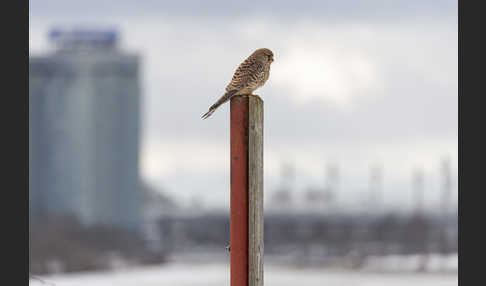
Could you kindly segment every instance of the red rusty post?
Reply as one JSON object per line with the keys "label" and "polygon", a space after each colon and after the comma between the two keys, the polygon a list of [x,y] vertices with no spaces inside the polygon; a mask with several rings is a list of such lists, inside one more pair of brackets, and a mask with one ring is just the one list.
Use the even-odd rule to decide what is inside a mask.
{"label": "red rusty post", "polygon": [[230,256],[231,286],[263,286],[263,280],[263,101],[257,96],[239,96],[231,99],[230,107],[231,119],[230,127],[231,149],[231,187],[230,210]]}
{"label": "red rusty post", "polygon": [[249,114],[248,110],[249,104],[249,97],[234,97],[230,103],[230,115],[231,119],[230,123],[231,157],[231,180],[230,213],[230,262],[231,286],[248,286],[248,122]]}

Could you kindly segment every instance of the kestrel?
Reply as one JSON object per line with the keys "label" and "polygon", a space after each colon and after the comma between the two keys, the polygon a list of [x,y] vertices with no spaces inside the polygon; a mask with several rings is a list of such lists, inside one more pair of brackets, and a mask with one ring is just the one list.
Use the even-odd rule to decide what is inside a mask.
{"label": "kestrel", "polygon": [[274,61],[274,56],[272,51],[266,48],[262,48],[255,51],[239,65],[234,74],[231,81],[226,88],[226,93],[214,104],[209,109],[201,118],[205,119],[209,117],[218,107],[232,98],[232,97],[240,95],[251,95],[253,91],[264,85],[269,77],[271,63]]}

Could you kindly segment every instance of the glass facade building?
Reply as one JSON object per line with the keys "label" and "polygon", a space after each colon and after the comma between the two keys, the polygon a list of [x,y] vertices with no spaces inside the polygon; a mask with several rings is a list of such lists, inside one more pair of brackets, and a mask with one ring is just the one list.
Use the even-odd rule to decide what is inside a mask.
{"label": "glass facade building", "polygon": [[139,59],[137,55],[124,53],[118,50],[112,33],[106,33],[107,41],[103,43],[103,33],[93,31],[95,40],[91,39],[88,32],[82,33],[83,37],[78,38],[76,33],[64,32],[66,36],[62,42],[63,32],[57,31],[56,43],[57,47],[56,51],[47,55],[30,57],[29,62],[29,208],[31,220],[48,220],[53,217],[65,215],[72,215],[85,225],[106,225],[136,230],[140,217],[140,206],[142,198],[140,193],[139,180],[140,90],[139,81]]}

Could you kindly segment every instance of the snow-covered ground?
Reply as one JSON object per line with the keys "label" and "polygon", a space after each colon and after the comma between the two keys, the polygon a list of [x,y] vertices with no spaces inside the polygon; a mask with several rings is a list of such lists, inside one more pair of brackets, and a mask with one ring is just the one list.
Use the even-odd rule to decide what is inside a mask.
{"label": "snow-covered ground", "polygon": [[363,270],[387,272],[408,272],[417,271],[417,269],[421,268],[425,271],[430,272],[458,272],[458,255],[457,254],[443,255],[438,254],[422,255],[399,255],[377,256],[373,256],[367,257],[363,266]]}
{"label": "snow-covered ground", "polygon": [[[44,286],[50,285],[61,286],[107,286],[111,285],[124,286],[156,286],[171,285],[190,286],[203,286],[230,285],[230,271],[228,263],[213,263],[209,264],[193,263],[171,263],[165,265],[124,269],[108,272],[91,272],[71,274],[60,274],[42,277],[43,282],[31,280],[29,285]],[[334,286],[348,285],[359,286],[379,286],[383,285],[406,286],[435,286],[458,285],[458,279],[457,272],[431,272],[427,273],[405,272],[350,271],[329,269],[320,267],[302,268],[265,264],[264,284],[284,286],[296,285],[307,286],[319,285]]]}

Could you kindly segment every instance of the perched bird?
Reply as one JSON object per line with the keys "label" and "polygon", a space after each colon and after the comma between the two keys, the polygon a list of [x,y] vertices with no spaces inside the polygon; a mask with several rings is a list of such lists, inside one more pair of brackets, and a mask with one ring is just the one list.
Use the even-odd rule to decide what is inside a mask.
{"label": "perched bird", "polygon": [[274,56],[272,51],[266,48],[262,48],[255,51],[239,65],[234,74],[231,81],[226,88],[226,93],[214,104],[209,108],[208,112],[201,117],[206,120],[218,107],[232,98],[232,97],[240,95],[252,95],[252,92],[265,84],[269,77],[270,67],[271,64],[274,60]]}

